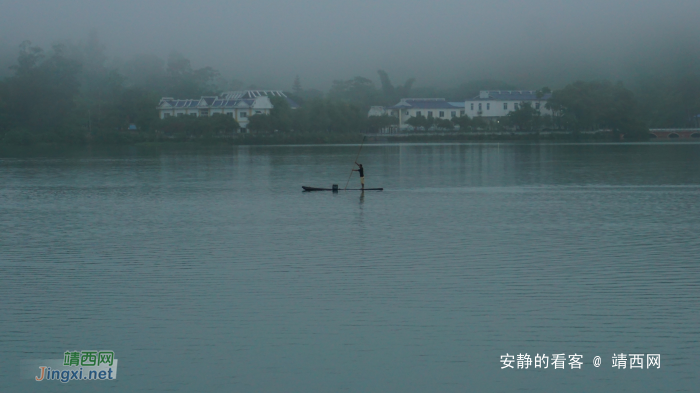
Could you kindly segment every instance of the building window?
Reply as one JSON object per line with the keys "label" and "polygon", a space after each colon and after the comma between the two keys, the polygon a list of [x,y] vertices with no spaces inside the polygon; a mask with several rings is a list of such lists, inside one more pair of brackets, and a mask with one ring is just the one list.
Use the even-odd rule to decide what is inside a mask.
{"label": "building window", "polygon": [[176,117],[180,117],[184,116],[184,113],[178,113],[177,112]]}
{"label": "building window", "polygon": [[514,103],[514,110],[518,110],[519,109],[519,105],[518,103]]}
{"label": "building window", "polygon": [[246,118],[247,116],[247,112],[240,112],[240,117],[242,118]]}
{"label": "building window", "polygon": [[478,106],[479,111],[483,110],[482,109],[482,103],[479,103]]}
{"label": "building window", "polygon": [[451,111],[451,117],[456,117],[456,111]]}
{"label": "building window", "polygon": [[233,112],[229,112],[225,114],[229,115],[227,116],[233,117],[234,113],[233,115]]}
{"label": "building window", "polygon": [[409,111],[406,111],[405,114],[407,117],[409,115]]}
{"label": "building window", "polygon": [[171,114],[169,113],[164,113],[163,115],[164,119],[166,117],[171,117]]}
{"label": "building window", "polygon": [[444,117],[444,111],[439,111],[439,117],[442,118]]}
{"label": "building window", "polygon": [[539,102],[535,104],[535,109],[539,110],[540,108],[540,104]]}
{"label": "building window", "polygon": [[486,105],[486,109],[489,110],[490,110],[490,103],[487,103]]}
{"label": "building window", "polygon": [[433,116],[433,112],[431,111],[427,111],[427,116],[430,118],[434,117]]}
{"label": "building window", "polygon": [[209,112],[208,110],[200,110],[200,116],[208,116]]}
{"label": "building window", "polygon": [[262,114],[262,111],[257,111],[254,113],[258,114]]}
{"label": "building window", "polygon": [[465,114],[465,110],[461,110],[460,113],[460,115],[464,115]]}
{"label": "building window", "polygon": [[507,103],[503,103],[503,109],[505,110],[509,109],[507,107],[508,104]]}
{"label": "building window", "polygon": [[473,112],[474,108],[474,103],[471,103],[471,109]]}
{"label": "building window", "polygon": [[416,117],[421,116],[421,111],[416,111],[416,116],[418,116]]}

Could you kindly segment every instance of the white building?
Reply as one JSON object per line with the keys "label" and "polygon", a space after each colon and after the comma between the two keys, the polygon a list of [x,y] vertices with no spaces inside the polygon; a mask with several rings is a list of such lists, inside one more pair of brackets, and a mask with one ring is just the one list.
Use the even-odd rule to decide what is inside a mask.
{"label": "white building", "polygon": [[465,100],[465,112],[470,118],[477,117],[481,117],[487,120],[496,120],[519,108],[522,103],[528,102],[543,115],[551,115],[552,111],[546,108],[545,105],[551,94],[545,94],[537,98],[537,91],[517,91],[495,90],[489,90],[487,91],[480,91],[479,95],[469,100]]}
{"label": "white building", "polygon": [[204,96],[199,99],[175,99],[171,97],[162,97],[157,107],[161,119],[173,116],[211,116],[218,114],[231,116],[239,123],[242,128],[246,127],[249,122],[249,117],[255,115],[270,114],[273,105],[269,97],[273,96],[285,98],[292,108],[298,108],[297,104],[288,98],[282,91],[258,90],[224,92],[219,96]]}
{"label": "white building", "polygon": [[399,118],[399,128],[407,127],[406,121],[412,117],[422,116],[428,118],[433,118],[451,120],[454,118],[464,115],[464,104],[461,102],[448,102],[441,98],[403,98],[400,102],[393,106],[389,107],[371,107],[368,116],[379,116],[385,114]]}

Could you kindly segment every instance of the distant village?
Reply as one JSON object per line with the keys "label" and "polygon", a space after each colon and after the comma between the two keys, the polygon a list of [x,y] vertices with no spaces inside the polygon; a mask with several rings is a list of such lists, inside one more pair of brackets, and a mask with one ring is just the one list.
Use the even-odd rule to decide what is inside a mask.
{"label": "distant village", "polygon": [[421,117],[452,120],[466,115],[471,118],[479,117],[488,122],[496,122],[510,113],[519,109],[524,103],[528,103],[543,115],[551,115],[552,111],[544,106],[551,94],[539,94],[535,91],[529,90],[486,90],[480,92],[478,96],[463,101],[449,102],[441,98],[404,98],[398,103],[390,107],[374,106],[370,108],[368,116],[379,116],[386,115],[398,118],[400,130],[409,126],[408,122],[411,117]]}
{"label": "distant village", "polygon": [[[543,115],[551,115],[552,111],[545,105],[551,94],[544,94],[531,90],[486,90],[480,92],[478,96],[460,102],[449,102],[442,98],[404,98],[392,106],[373,106],[369,109],[368,116],[390,116],[398,119],[398,129],[413,128],[409,124],[409,118],[420,117],[451,120],[462,116],[479,117],[488,122],[497,122],[501,118],[518,109],[524,103],[528,103]],[[246,90],[225,92],[218,96],[203,96],[198,99],[176,99],[172,97],[162,97],[157,107],[161,119],[183,116],[212,116],[220,114],[232,117],[245,129],[248,125],[250,117],[256,115],[269,115],[274,107],[269,97],[280,97],[285,99],[293,110],[300,106],[280,90]]]}
{"label": "distant village", "polygon": [[[381,133],[396,133],[416,130],[418,127],[411,124],[411,119],[421,118],[448,121],[452,129],[459,128],[455,120],[465,116],[471,119],[478,118],[486,124],[499,124],[501,120],[524,105],[528,106],[541,116],[553,116],[553,110],[546,105],[552,94],[533,90],[481,90],[477,96],[461,101],[448,101],[443,98],[403,98],[393,106],[371,106],[367,114],[368,118],[391,117],[398,123],[382,128]],[[274,107],[270,97],[278,97],[284,99],[291,109],[297,109],[301,106],[280,90],[243,90],[224,92],[218,96],[203,96],[198,99],[176,99],[172,97],[162,97],[157,107],[160,119],[166,119],[170,117],[192,116],[196,117],[220,115],[229,116],[237,121],[242,131],[246,131],[252,117],[258,115],[270,115]],[[667,138],[696,139],[700,138],[700,128],[688,128],[684,129],[649,129],[649,138]],[[700,120],[700,114],[695,118]]]}
{"label": "distant village", "polygon": [[21,43],[12,75],[0,79],[0,143],[28,145],[35,143],[102,144],[203,140],[209,143],[216,140],[234,140],[252,143],[284,140],[293,143],[308,141],[336,142],[356,137],[358,133],[412,139],[440,137],[445,134],[464,139],[489,139],[514,136],[526,138],[572,138],[646,140],[650,138],[700,138],[700,74],[693,68],[680,75],[670,72],[628,77],[630,88],[619,80],[574,80],[555,89],[523,90],[505,81],[487,80],[456,81],[448,87],[413,87],[414,77],[398,85],[391,84],[388,72],[377,70],[381,86],[362,76],[334,80],[328,92],[303,88],[298,76],[288,91],[259,89],[236,80],[228,80],[212,67],[192,68],[190,60],[174,51],[166,60],[153,56],[135,56],[119,67],[110,64],[103,46],[95,36],[80,45],[59,46],[47,51],[28,42]]}
{"label": "distant village", "polygon": [[197,117],[206,116],[213,116],[217,114],[229,116],[235,119],[241,127],[245,129],[249,123],[249,117],[256,115],[269,115],[274,107],[269,97],[280,97],[285,99],[293,109],[299,108],[298,104],[292,100],[281,90],[246,90],[225,92],[218,96],[203,96],[198,99],[175,99],[171,97],[162,97],[157,107],[161,119],[172,117],[193,116]]}

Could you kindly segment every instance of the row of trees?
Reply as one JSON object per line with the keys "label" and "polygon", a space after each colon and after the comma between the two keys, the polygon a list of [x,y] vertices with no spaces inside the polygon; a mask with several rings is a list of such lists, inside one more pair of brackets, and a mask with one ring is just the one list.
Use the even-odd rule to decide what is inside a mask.
{"label": "row of trees", "polygon": [[[463,116],[450,119],[437,118],[430,116],[428,117],[421,115],[409,118],[406,123],[415,129],[424,130],[438,129],[439,130],[453,130],[458,129],[462,131],[491,130],[502,130],[515,128],[523,130],[532,130],[544,128],[550,128],[553,123],[552,116],[542,115],[528,103],[524,103],[518,110],[512,112],[506,117],[502,119],[497,123],[490,122],[481,117],[477,117],[471,118],[467,116]],[[367,129],[372,130],[377,130],[398,124],[398,118],[392,116],[385,115],[381,116],[370,116],[367,123]]]}
{"label": "row of trees", "polygon": [[283,132],[293,131],[312,132],[325,132],[348,133],[366,130],[368,123],[366,111],[358,106],[350,103],[328,99],[315,99],[307,100],[300,108],[292,110],[285,99],[278,97],[270,97],[274,107],[270,115],[256,115],[249,118],[248,128],[253,131],[264,132],[278,131]]}
{"label": "row of trees", "polygon": [[[121,63],[109,58],[94,32],[85,43],[54,45],[48,52],[26,41],[20,46],[16,64],[11,67],[11,75],[0,81],[0,140],[8,133],[19,133],[48,140],[84,138],[88,135],[126,130],[133,123],[140,130],[204,136],[238,129],[234,119],[208,119],[176,118],[160,120],[155,109],[160,97],[193,98],[243,88],[243,82],[224,78],[212,67],[194,69],[187,58],[173,51],[166,60],[153,55],[139,55]],[[695,67],[686,67],[675,73],[659,73],[643,77],[629,89],[619,83],[604,81],[576,82],[554,91],[547,105],[553,112],[553,116],[544,116],[526,103],[497,124],[487,124],[481,119],[458,118],[453,121],[417,117],[408,122],[417,128],[476,129],[507,127],[526,130],[546,128],[575,130],[612,129],[623,133],[642,134],[649,127],[682,127],[694,125],[700,112],[700,71]],[[479,90],[513,90],[517,87],[492,79],[463,84],[451,89],[415,88],[413,78],[394,86],[387,72],[378,70],[379,87],[370,79],[362,77],[334,81],[328,93],[302,88],[299,78],[295,79],[290,96],[302,106],[293,111],[285,101],[273,98],[274,110],[270,116],[251,116],[250,129],[263,132],[277,131],[330,132],[340,133],[376,130],[396,124],[397,119],[384,116],[367,118],[367,111],[371,105],[392,105],[405,97],[440,97],[454,102],[478,95]]]}
{"label": "row of trees", "polygon": [[27,41],[20,45],[16,64],[11,67],[11,75],[0,81],[0,140],[7,134],[22,133],[25,139],[54,140],[84,139],[92,135],[124,130],[134,123],[141,130],[155,130],[168,125],[161,122],[155,108],[161,96],[188,97],[217,94],[222,90],[242,87],[241,82],[224,80],[217,71],[209,67],[194,69],[185,57],[173,51],[166,61],[152,55],[139,55],[123,63],[118,63],[107,56],[104,47],[93,32],[86,42],[79,44],[57,44],[47,51]]}
{"label": "row of trees", "polygon": [[[678,67],[635,77],[629,89],[620,82],[600,81],[577,81],[553,92],[549,104],[554,113],[551,117],[539,115],[538,111],[526,104],[502,122],[499,127],[511,126],[521,129],[550,128],[577,130],[587,130],[605,128],[628,133],[639,133],[648,128],[679,127],[697,127],[700,120],[700,69],[695,66]],[[361,77],[335,82],[328,94],[328,98],[354,104],[366,109],[373,105],[393,105],[402,98],[429,97],[444,98],[450,101],[460,101],[477,96],[480,90],[518,90],[516,86],[497,80],[482,80],[461,84],[455,88],[441,89],[424,87],[413,88],[414,79],[407,80],[404,85],[395,87],[386,72],[378,70],[381,88],[376,87],[370,79]],[[415,120],[420,127],[426,127],[426,120]],[[543,88],[540,93],[547,94],[549,89]]]}
{"label": "row of trees", "polygon": [[[363,108],[378,105],[385,106],[394,105],[403,98],[422,98],[431,97],[444,98],[449,101],[460,101],[477,96],[480,90],[517,90],[516,86],[501,81],[488,79],[463,83],[454,88],[442,89],[430,87],[414,87],[415,78],[410,78],[401,85],[396,86],[392,83],[388,73],[383,70],[377,70],[380,83],[378,88],[373,81],[365,77],[357,76],[347,80],[335,80],[332,85],[327,95],[328,99],[351,103]],[[295,80],[295,94],[303,96],[305,92]]]}
{"label": "row of trees", "polygon": [[[607,129],[632,136],[643,137],[648,133],[648,122],[644,121],[644,110],[635,98],[634,93],[619,82],[614,84],[608,81],[598,81],[588,82],[578,81],[553,92],[548,88],[543,88],[536,93],[541,99],[545,94],[552,93],[545,107],[552,111],[553,115],[543,115],[528,102],[520,103],[519,108],[511,112],[497,123],[488,123],[481,118],[460,117],[453,120],[430,118],[420,116],[411,118],[406,123],[414,127],[426,129],[432,128],[451,129],[458,125],[462,129],[513,128],[523,130],[550,129],[570,130],[577,131]],[[696,109],[700,114],[700,106]],[[378,117],[377,122],[381,122]]]}
{"label": "row of trees", "polygon": [[649,127],[643,120],[643,113],[632,91],[624,87],[621,82],[614,84],[608,81],[596,82],[586,82],[578,81],[554,92],[551,98],[546,104],[554,113],[554,120],[557,127],[562,129],[583,130],[610,129],[621,133],[646,135]]}

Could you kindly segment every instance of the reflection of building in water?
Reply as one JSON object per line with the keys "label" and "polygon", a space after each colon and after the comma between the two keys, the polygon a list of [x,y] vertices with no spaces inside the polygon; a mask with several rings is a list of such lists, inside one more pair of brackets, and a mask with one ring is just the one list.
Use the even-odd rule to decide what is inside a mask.
{"label": "reflection of building in water", "polygon": [[264,90],[227,91],[218,96],[203,96],[198,99],[176,99],[172,97],[162,97],[157,107],[161,119],[173,116],[177,117],[182,116],[213,116],[217,114],[231,116],[239,123],[242,128],[246,127],[251,116],[269,114],[274,107],[269,97],[278,97],[286,99],[292,109],[297,109],[299,105],[287,97],[283,91]]}
{"label": "reflection of building in water", "polygon": [[385,147],[385,151],[390,151],[395,163],[396,171],[392,176],[394,184],[399,188],[404,187],[412,188],[417,184],[426,187],[444,187],[451,188],[468,186],[470,187],[495,186],[499,184],[516,185],[519,177],[532,175],[530,169],[534,167],[539,168],[536,174],[546,180],[550,175],[551,167],[544,165],[552,158],[548,148],[537,145],[522,145],[498,143],[477,143],[473,144],[403,144]]}

